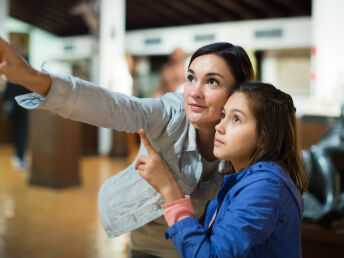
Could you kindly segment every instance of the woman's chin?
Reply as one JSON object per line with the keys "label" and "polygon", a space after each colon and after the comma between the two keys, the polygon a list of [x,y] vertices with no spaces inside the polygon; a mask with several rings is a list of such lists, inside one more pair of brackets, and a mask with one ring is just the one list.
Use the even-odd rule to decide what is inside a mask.
{"label": "woman's chin", "polygon": [[188,118],[191,123],[195,125],[199,124],[203,122],[203,119],[200,117],[196,115],[190,115]]}

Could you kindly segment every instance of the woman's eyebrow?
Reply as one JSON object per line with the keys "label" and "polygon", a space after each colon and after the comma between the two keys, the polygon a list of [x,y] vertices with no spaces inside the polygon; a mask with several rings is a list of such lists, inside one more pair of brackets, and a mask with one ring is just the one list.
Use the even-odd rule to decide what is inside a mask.
{"label": "woman's eyebrow", "polygon": [[[206,76],[218,76],[224,79],[225,79],[221,74],[213,72],[209,72],[211,73],[207,73]],[[189,68],[188,71],[189,72],[193,74],[195,74],[195,72],[193,70]]]}
{"label": "woman's eyebrow", "polygon": [[210,72],[210,73],[205,74],[208,76],[218,76],[224,79],[225,79],[221,74],[217,73]]}
{"label": "woman's eyebrow", "polygon": [[195,74],[195,72],[193,70],[189,68],[188,71],[189,72],[193,74]]}

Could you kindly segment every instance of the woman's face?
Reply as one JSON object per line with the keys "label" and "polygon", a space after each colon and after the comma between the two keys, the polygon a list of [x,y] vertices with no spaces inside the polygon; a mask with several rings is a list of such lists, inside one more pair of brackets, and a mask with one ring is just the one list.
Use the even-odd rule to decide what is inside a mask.
{"label": "woman's face", "polygon": [[187,116],[191,123],[198,127],[206,125],[214,126],[221,119],[221,111],[229,96],[233,89],[235,82],[235,80],[227,64],[223,58],[212,54],[200,56],[193,60],[187,72],[187,80],[184,89],[184,105]]}
{"label": "woman's face", "polygon": [[222,117],[220,123],[215,127],[216,131],[214,143],[214,155],[218,158],[224,160],[231,161],[234,167],[237,172],[246,167],[252,155],[257,148],[259,143],[259,137],[256,130],[256,126],[257,124],[256,119],[250,109],[248,100],[244,93],[235,93],[229,97],[229,98],[222,110]]}

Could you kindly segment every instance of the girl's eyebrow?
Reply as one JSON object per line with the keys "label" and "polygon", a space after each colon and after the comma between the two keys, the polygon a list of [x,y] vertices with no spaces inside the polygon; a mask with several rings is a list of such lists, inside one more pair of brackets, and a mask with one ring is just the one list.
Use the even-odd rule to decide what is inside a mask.
{"label": "girl's eyebrow", "polygon": [[[224,79],[225,79],[221,74],[213,72],[209,72],[211,73],[207,73],[206,76],[218,76]],[[189,72],[193,74],[195,74],[195,72],[193,70],[189,68],[188,71]]]}
{"label": "girl's eyebrow", "polygon": [[[236,112],[240,113],[245,117],[246,117],[245,113],[239,109],[232,109],[228,112]],[[222,109],[222,113],[226,113],[225,109],[223,107]]]}
{"label": "girl's eyebrow", "polygon": [[235,112],[241,113],[244,117],[246,117],[245,113],[239,109],[233,109],[230,111]]}

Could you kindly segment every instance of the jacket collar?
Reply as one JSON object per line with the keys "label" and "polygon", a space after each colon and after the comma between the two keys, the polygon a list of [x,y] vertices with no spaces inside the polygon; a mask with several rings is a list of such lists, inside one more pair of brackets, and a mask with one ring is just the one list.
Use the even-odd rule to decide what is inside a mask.
{"label": "jacket collar", "polygon": [[184,143],[183,150],[186,151],[197,151],[197,145],[196,134],[196,130],[194,126],[189,122],[188,123],[188,133],[186,141]]}

